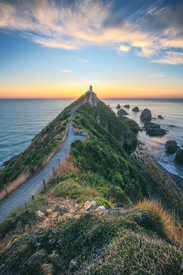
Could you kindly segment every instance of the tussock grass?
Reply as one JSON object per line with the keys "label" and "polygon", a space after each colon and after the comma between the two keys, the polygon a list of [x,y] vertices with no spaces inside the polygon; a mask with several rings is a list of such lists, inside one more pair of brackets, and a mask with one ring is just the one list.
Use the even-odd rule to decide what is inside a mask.
{"label": "tussock grass", "polygon": [[100,195],[98,191],[94,188],[90,188],[89,186],[83,186],[74,180],[70,178],[61,182],[56,186],[54,190],[54,194],[57,196],[63,197],[66,196],[70,196],[70,197],[75,199],[78,198],[77,202],[84,202]]}
{"label": "tussock grass", "polygon": [[162,232],[163,232],[166,237],[175,244],[182,249],[183,249],[183,230],[181,225],[179,221],[177,220],[178,221],[173,220],[169,214],[164,210],[159,202],[154,200],[144,199],[143,201],[139,201],[136,206],[138,209],[143,210],[149,210],[152,215],[155,225],[156,223],[157,231]]}
{"label": "tussock grass", "polygon": [[30,210],[38,210],[42,208],[42,206],[48,203],[48,201],[47,197],[39,195],[33,200],[33,202],[27,204],[26,208]]}

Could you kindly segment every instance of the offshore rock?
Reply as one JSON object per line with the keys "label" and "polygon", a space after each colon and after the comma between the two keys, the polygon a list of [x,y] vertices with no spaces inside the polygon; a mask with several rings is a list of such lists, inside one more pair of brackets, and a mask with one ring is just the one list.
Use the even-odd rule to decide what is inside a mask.
{"label": "offshore rock", "polygon": [[159,120],[160,119],[165,119],[160,115],[158,115]]}
{"label": "offshore rock", "polygon": [[146,108],[142,111],[142,112],[140,116],[141,119],[144,120],[151,120],[152,119],[152,115],[150,110]]}
{"label": "offshore rock", "polygon": [[176,152],[178,148],[177,143],[175,140],[168,140],[165,145],[165,149],[167,152],[174,153]]}
{"label": "offshore rock", "polygon": [[125,110],[121,108],[117,113],[118,115],[118,117],[125,115],[129,115],[128,114]]}
{"label": "offshore rock", "polygon": [[129,104],[125,104],[124,107],[126,108],[130,108],[130,105]]}
{"label": "offshore rock", "polygon": [[183,147],[179,148],[176,152],[175,159],[179,164],[183,164]]}
{"label": "offshore rock", "polygon": [[132,111],[135,112],[139,112],[139,108],[137,106],[133,108]]}
{"label": "offshore rock", "polygon": [[146,130],[146,133],[151,136],[161,136],[166,134],[166,133],[165,129],[162,129],[159,124],[157,124],[150,122],[146,122],[145,121],[144,126]]}
{"label": "offshore rock", "polygon": [[120,109],[121,107],[119,103],[117,106],[117,109]]}

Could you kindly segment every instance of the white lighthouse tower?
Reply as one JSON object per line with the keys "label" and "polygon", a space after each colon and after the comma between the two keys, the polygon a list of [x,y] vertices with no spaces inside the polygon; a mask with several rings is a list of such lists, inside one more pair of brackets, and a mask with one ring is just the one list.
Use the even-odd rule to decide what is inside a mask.
{"label": "white lighthouse tower", "polygon": [[89,89],[87,92],[88,93],[92,93],[93,91],[93,89],[91,85],[90,84]]}

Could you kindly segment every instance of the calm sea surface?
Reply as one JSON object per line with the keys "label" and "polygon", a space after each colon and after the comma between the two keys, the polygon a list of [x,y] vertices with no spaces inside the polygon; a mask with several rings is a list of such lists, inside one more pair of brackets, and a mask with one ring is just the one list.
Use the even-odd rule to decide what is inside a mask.
{"label": "calm sea surface", "polygon": [[[4,161],[25,150],[30,144],[34,136],[38,133],[62,111],[66,107],[75,99],[0,99],[0,165],[1,167]],[[176,140],[179,146],[183,145],[183,99],[107,99],[103,99],[104,102],[112,108],[115,113],[117,112],[116,107],[118,103],[122,106],[126,104],[130,104],[130,109],[126,109],[129,114],[128,117],[134,119],[140,126],[144,126],[140,119],[140,113],[131,112],[133,107],[138,106],[141,111],[145,108],[150,109],[154,118],[158,118],[156,117],[161,114],[164,118],[163,120],[157,119],[153,121],[161,125],[165,129],[169,132],[163,137],[148,137],[145,132],[139,132],[138,138],[145,143],[145,147],[149,153],[155,156],[161,164],[169,171],[177,175],[183,176],[183,166],[179,165],[174,162],[174,154],[167,154],[164,149],[164,145],[167,140]],[[170,125],[174,125],[176,127],[170,127]]]}

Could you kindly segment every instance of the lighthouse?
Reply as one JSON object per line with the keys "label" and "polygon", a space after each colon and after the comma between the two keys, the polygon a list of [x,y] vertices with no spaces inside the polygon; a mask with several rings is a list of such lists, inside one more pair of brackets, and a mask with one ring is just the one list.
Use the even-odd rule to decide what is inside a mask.
{"label": "lighthouse", "polygon": [[88,93],[92,93],[93,91],[93,89],[91,85],[90,84],[89,89],[87,92]]}

